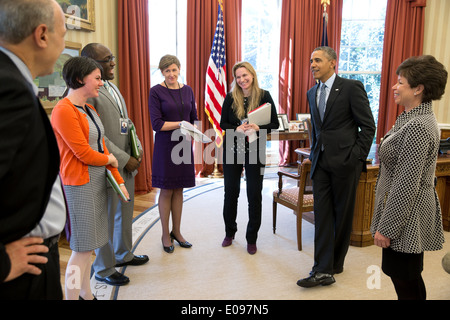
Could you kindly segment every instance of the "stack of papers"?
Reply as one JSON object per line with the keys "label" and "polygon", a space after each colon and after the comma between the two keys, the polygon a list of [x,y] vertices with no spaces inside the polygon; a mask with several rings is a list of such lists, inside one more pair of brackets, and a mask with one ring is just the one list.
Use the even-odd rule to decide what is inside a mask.
{"label": "stack of papers", "polygon": [[181,124],[180,129],[183,135],[190,135],[195,141],[205,143],[210,143],[213,141],[196,128],[190,123],[186,121],[182,121]]}

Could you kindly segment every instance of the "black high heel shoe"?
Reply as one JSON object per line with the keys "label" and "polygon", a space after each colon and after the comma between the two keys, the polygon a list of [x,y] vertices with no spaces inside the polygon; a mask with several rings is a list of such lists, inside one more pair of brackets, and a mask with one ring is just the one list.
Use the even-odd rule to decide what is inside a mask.
{"label": "black high heel shoe", "polygon": [[179,241],[174,235],[172,231],[170,234],[171,239],[173,239],[177,241],[181,247],[186,248],[190,248],[192,247],[192,243],[191,245],[188,241],[183,242]]}
{"label": "black high heel shoe", "polygon": [[[166,253],[173,253],[174,249],[174,246],[172,245],[168,247],[164,246],[164,242],[163,244],[163,248]],[[172,238],[171,236],[171,240],[172,242]]]}

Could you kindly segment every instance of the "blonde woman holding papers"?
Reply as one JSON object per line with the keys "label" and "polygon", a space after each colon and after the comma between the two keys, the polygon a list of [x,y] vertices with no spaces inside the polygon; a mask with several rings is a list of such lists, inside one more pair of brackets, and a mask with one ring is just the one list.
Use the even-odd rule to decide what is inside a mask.
{"label": "blonde woman holding papers", "polygon": [[[259,88],[256,72],[251,64],[247,62],[240,62],[233,67],[234,82],[232,92],[227,95],[223,104],[220,126],[225,131],[223,163],[225,191],[223,211],[226,235],[221,246],[226,247],[231,245],[237,230],[236,222],[238,201],[240,190],[241,175],[244,167],[246,176],[249,217],[246,234],[248,254],[255,254],[257,250],[256,244],[257,236],[261,223],[263,175],[265,164],[265,147],[266,135],[279,127],[275,105],[269,92]],[[271,103],[271,112],[270,123],[259,126],[248,121],[248,113],[266,103]],[[256,134],[262,141],[249,142],[246,138]]]}

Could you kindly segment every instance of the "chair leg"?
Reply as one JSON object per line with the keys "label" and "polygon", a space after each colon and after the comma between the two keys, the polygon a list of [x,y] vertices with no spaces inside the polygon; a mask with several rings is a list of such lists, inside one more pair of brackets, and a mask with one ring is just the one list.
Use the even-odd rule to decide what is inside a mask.
{"label": "chair leg", "polygon": [[296,214],[297,218],[297,237],[298,251],[302,251],[302,214],[303,213],[299,212]]}
{"label": "chair leg", "polygon": [[276,231],[276,227],[277,211],[277,204],[274,200],[273,202],[273,232],[275,235]]}

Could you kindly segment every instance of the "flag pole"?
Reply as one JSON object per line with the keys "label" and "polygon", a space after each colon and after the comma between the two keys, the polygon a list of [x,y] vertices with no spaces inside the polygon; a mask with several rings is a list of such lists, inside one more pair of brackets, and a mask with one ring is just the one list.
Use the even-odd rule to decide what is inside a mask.
{"label": "flag pole", "polygon": [[218,0],[218,19],[212,47],[210,59],[208,65],[207,78],[205,111],[216,132],[214,170],[212,174],[207,177],[212,178],[223,178],[223,174],[218,170],[219,153],[221,156],[223,137],[223,133],[220,127],[221,107],[225,98],[227,90],[226,73],[225,35],[224,24],[224,7],[223,0]]}

